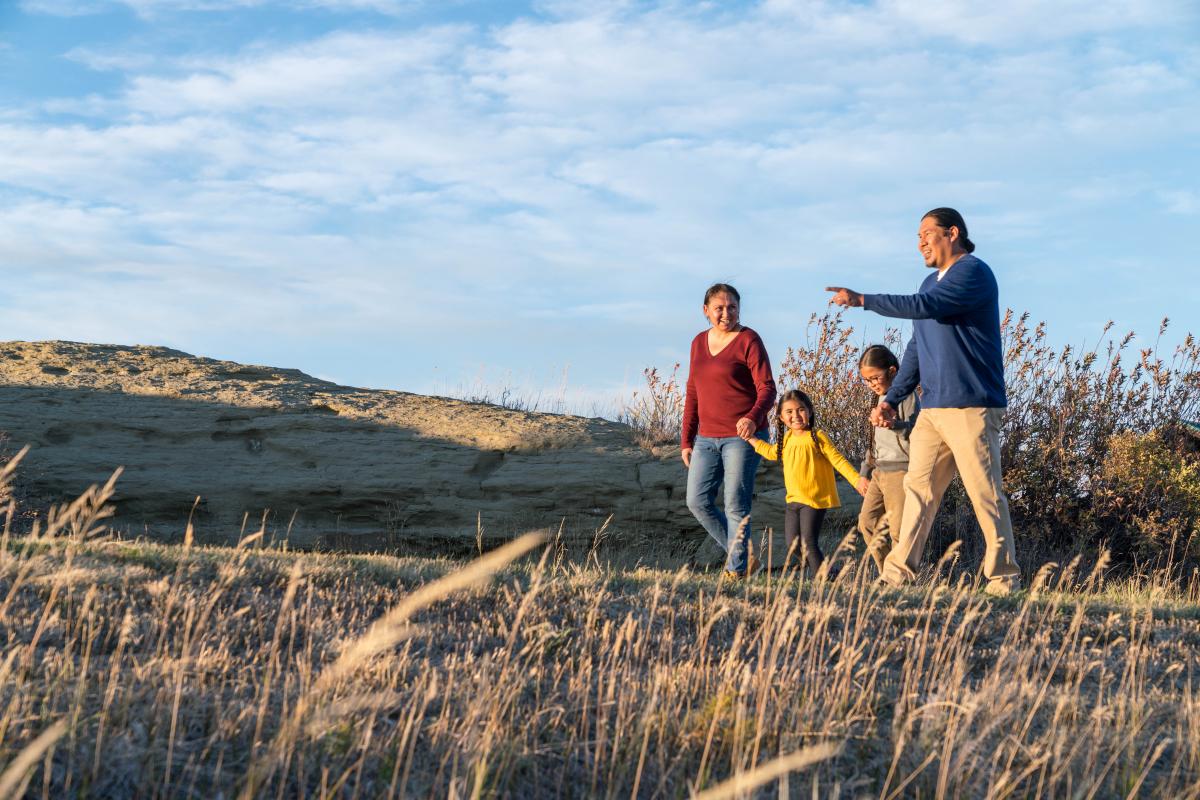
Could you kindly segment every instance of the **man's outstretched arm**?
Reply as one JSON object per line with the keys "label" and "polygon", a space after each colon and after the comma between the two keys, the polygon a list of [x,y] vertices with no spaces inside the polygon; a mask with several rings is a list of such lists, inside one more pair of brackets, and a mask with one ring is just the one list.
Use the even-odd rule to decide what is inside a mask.
{"label": "man's outstretched arm", "polygon": [[942,280],[932,284],[928,291],[910,295],[875,294],[861,295],[861,305],[867,310],[887,317],[917,320],[939,318],[967,312],[995,300],[996,289],[994,280],[986,270],[957,265],[945,274]]}

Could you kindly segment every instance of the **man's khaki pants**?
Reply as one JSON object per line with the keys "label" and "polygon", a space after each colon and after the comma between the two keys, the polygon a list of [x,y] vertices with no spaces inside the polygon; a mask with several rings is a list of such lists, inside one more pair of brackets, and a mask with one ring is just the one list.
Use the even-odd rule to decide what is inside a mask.
{"label": "man's khaki pants", "polygon": [[884,472],[874,469],[858,519],[858,527],[865,540],[870,554],[881,574],[884,567],[884,560],[896,542],[902,523],[902,515],[905,497],[904,483],[905,471]]}
{"label": "man's khaki pants", "polygon": [[926,408],[921,411],[910,437],[910,464],[904,483],[905,501],[898,539],[885,561],[882,577],[887,583],[900,584],[913,580],[920,563],[934,519],[942,498],[957,469],[973,506],[985,540],[985,551],[982,567],[990,592],[1003,593],[1020,587],[1020,579],[1007,500],[1003,491],[1000,457],[1000,431],[1003,408]]}

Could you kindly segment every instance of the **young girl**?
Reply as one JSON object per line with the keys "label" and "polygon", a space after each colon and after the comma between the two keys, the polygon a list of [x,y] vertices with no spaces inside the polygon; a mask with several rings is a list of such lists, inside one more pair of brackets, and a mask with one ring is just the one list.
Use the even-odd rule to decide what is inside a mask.
{"label": "young girl", "polygon": [[[920,410],[917,395],[914,391],[897,406],[897,416],[891,428],[871,427],[871,444],[862,466],[862,474],[870,479],[858,521],[858,527],[881,574],[884,560],[899,536],[905,498],[904,479],[908,468],[909,436]],[[884,345],[872,345],[860,356],[859,367],[861,377],[876,396],[875,404],[881,401],[891,386],[899,368],[899,361],[893,352]]]}
{"label": "young girl", "polygon": [[824,432],[815,428],[816,417],[811,400],[802,390],[794,389],[781,394],[776,409],[777,425],[776,444],[772,445],[754,436],[746,437],[757,453],[765,459],[782,462],[786,490],[785,539],[790,554],[798,537],[810,571],[815,575],[824,560],[817,539],[827,509],[840,506],[834,475],[834,468],[861,493],[865,492],[868,483],[838,451]]}

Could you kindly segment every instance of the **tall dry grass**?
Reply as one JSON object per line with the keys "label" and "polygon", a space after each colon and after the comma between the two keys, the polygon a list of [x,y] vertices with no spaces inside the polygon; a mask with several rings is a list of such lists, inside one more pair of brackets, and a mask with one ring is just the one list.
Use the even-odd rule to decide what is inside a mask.
{"label": "tall dry grass", "polygon": [[612,570],[599,558],[573,563],[551,545],[513,562],[537,541],[524,540],[466,567],[440,560],[282,553],[263,549],[253,533],[239,548],[205,549],[109,540],[104,529],[112,483],[60,508],[34,535],[15,539],[7,529],[0,550],[0,784],[28,797],[677,797],[792,796],[1055,797],[1200,796],[1200,710],[1194,672],[1200,639],[1200,585],[1181,590],[1168,581],[1105,587],[1102,570],[1079,576],[1075,565],[1042,571],[1032,594],[997,602],[966,583],[933,582],[920,589],[881,591],[869,563],[849,561],[831,583],[786,574],[728,586],[686,571]]}

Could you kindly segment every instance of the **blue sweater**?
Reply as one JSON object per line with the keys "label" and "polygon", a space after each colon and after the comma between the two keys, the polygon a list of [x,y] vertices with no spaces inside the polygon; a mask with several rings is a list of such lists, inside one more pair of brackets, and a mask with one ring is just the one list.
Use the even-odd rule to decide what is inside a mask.
{"label": "blue sweater", "polygon": [[986,263],[968,253],[954,263],[938,282],[936,271],[926,277],[916,295],[864,294],[864,308],[889,317],[914,320],[914,334],[906,349],[900,370],[885,397],[894,408],[920,384],[922,388],[921,404],[927,408],[1005,407],[1007,403],[1004,382],[1003,355],[999,321],[998,288],[994,275]]}

